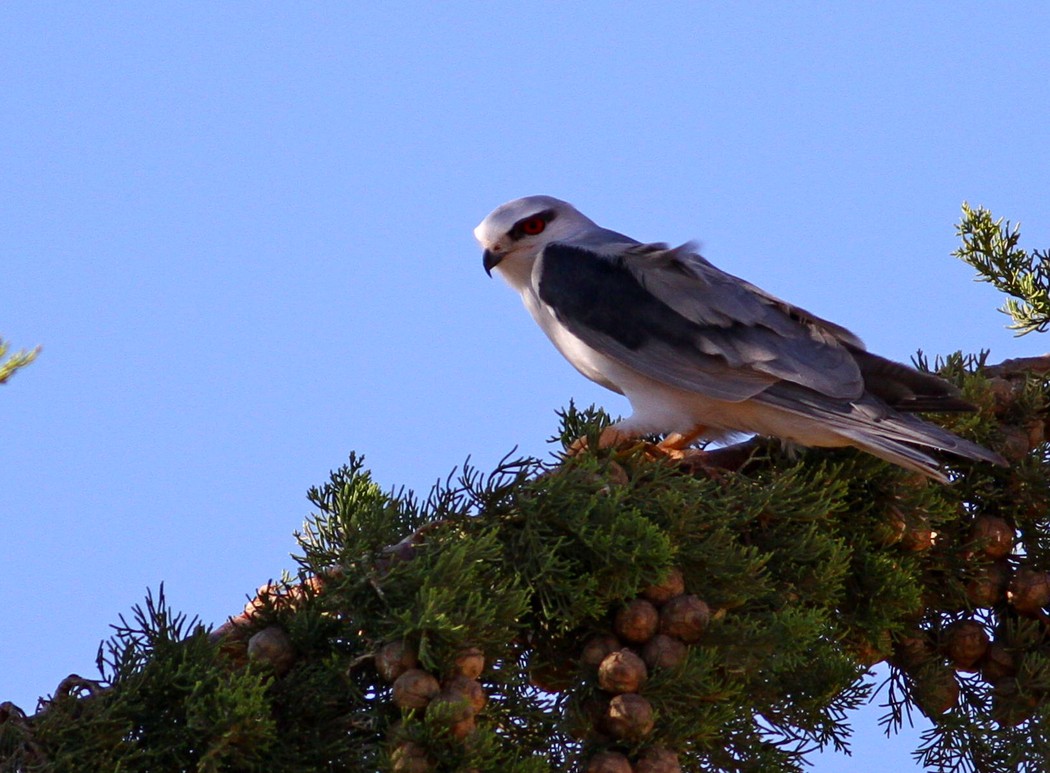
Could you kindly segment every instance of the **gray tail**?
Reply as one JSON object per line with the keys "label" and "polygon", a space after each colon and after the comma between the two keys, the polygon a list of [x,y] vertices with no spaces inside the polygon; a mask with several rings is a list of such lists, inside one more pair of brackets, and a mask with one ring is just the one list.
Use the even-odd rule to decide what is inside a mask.
{"label": "gray tail", "polygon": [[949,481],[941,467],[941,461],[933,452],[943,452],[959,457],[1004,466],[1008,465],[1007,461],[999,454],[958,436],[939,426],[891,408],[878,399],[867,395],[854,403],[829,399],[811,392],[786,394],[775,388],[763,393],[762,398],[777,406],[812,419],[817,419],[849,443],[887,461],[945,483]]}

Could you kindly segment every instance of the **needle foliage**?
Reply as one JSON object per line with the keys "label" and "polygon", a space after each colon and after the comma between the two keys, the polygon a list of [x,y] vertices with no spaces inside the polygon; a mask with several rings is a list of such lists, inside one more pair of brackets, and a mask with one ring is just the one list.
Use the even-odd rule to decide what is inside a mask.
{"label": "needle foliage", "polygon": [[39,352],[39,348],[31,350],[21,350],[13,353],[9,353],[9,345],[2,339],[0,339],[0,384],[7,382],[13,374],[27,365],[35,359]]}
{"label": "needle foliage", "polygon": [[[787,451],[774,442],[756,442],[747,463],[730,469],[705,469],[654,456],[646,446],[567,454],[572,439],[597,436],[609,418],[596,409],[563,411],[552,459],[507,458],[492,472],[465,466],[423,498],[379,486],[357,455],[308,494],[313,509],[297,537],[297,573],[260,591],[245,613],[216,632],[168,609],[161,592],[120,622],[98,652],[99,679],[69,678],[30,716],[10,704],[0,705],[0,769],[8,771],[584,771],[589,770],[798,771],[818,749],[849,751],[849,713],[880,688],[890,735],[916,711],[933,720],[915,757],[930,769],[949,771],[1042,771],[1050,759],[1050,448],[1045,441],[1050,384],[1045,372],[987,367],[985,355],[955,355],[918,365],[941,371],[979,410],[947,418],[949,429],[1004,453],[1009,468],[950,460],[951,485],[937,485],[854,450]],[[1011,312],[1024,331],[1046,328],[1046,288],[1037,263],[1017,261],[1016,230],[967,207],[960,255],[1017,298]],[[678,654],[669,661],[650,656],[654,633],[638,634],[624,622],[626,609],[655,608],[662,643]],[[611,655],[648,664],[631,688],[610,687],[605,670]],[[681,600],[703,620],[696,636],[680,632],[669,623],[672,604]],[[878,685],[872,666],[889,663],[887,683]],[[626,768],[597,768],[600,760],[619,759]],[[612,720],[625,695],[625,723]],[[670,601],[659,592],[679,581]]]}

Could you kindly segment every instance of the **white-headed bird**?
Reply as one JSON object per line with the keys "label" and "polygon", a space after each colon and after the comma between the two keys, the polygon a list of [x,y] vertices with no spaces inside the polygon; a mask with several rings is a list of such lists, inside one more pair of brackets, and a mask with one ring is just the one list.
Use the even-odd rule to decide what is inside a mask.
{"label": "white-headed bird", "polygon": [[604,432],[602,444],[649,434],[668,433],[667,446],[679,448],[700,439],[722,439],[734,433],[755,433],[806,446],[831,447],[852,446],[940,481],[947,481],[936,452],[1004,465],[999,455],[911,414],[915,412],[973,410],[952,385],[938,377],[867,352],[862,341],[846,329],[781,300],[709,263],[690,243],[673,249],[664,244],[645,244],[596,224],[568,203],[549,196],[531,196],[506,203],[489,214],[473,231],[484,252],[484,269],[498,272],[521,296],[526,307],[560,352],[586,377],[628,398],[634,414]]}

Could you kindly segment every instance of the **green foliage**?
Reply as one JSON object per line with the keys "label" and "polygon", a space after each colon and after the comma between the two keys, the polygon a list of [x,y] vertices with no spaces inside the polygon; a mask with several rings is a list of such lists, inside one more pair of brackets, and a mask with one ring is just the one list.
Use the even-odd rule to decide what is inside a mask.
{"label": "green foliage", "polygon": [[[507,460],[488,476],[468,467],[435,489],[426,500],[382,491],[356,456],[309,496],[316,509],[299,536],[301,573],[283,587],[307,589],[294,604],[267,597],[243,633],[217,646],[199,626],[150,599],[130,624],[122,622],[99,657],[106,689],[87,699],[57,698],[33,721],[32,736],[41,765],[9,736],[5,752],[25,770],[105,769],[122,770],[384,770],[407,741],[426,749],[439,770],[571,770],[612,741],[593,726],[593,704],[601,698],[593,671],[576,660],[588,636],[609,629],[613,612],[677,566],[691,592],[699,593],[715,612],[709,628],[677,667],[653,670],[643,692],[659,719],[649,738],[618,745],[634,755],[655,744],[677,750],[686,768],[702,770],[799,770],[812,749],[848,746],[847,711],[865,701],[873,688],[857,655],[916,627],[915,612],[935,593],[955,603],[966,594],[955,548],[967,538],[959,502],[1006,507],[981,471],[948,487],[917,485],[913,476],[854,451],[804,453],[793,459],[770,446],[746,472],[694,477],[639,450],[579,454],[549,465],[531,459]],[[489,701],[468,744],[452,736],[441,711],[399,710],[373,661],[382,644],[408,642],[428,672],[448,675],[458,652],[477,646],[489,663],[481,679]],[[899,513],[918,513],[946,537],[928,552],[913,552],[886,543],[886,520]],[[245,637],[272,625],[288,631],[295,663],[286,674],[245,657]],[[966,704],[922,750],[929,759],[947,759],[987,711],[987,697]],[[919,624],[935,630],[943,621],[942,605],[929,608]],[[592,410],[585,428],[592,433],[608,420]],[[298,584],[310,577],[325,577],[323,587]]]}
{"label": "green foliage", "polygon": [[[987,368],[986,354],[927,359],[920,352],[916,364],[952,380],[978,411],[939,418],[952,431],[998,450],[1012,462],[1005,468],[963,460],[945,461],[952,483],[942,487],[854,450],[787,452],[774,442],[760,444],[740,469],[707,472],[651,455],[649,447],[580,452],[576,440],[587,437],[591,450],[610,418],[598,409],[567,408],[553,439],[564,450],[551,461],[506,458],[488,475],[466,465],[424,497],[381,489],[356,455],[308,495],[314,509],[298,535],[297,573],[261,591],[246,613],[212,634],[151,596],[99,651],[100,682],[68,679],[35,717],[0,703],[0,771],[505,771],[582,771],[595,753],[613,750],[635,759],[658,748],[674,750],[685,771],[798,771],[815,749],[849,750],[848,711],[870,699],[875,686],[868,666],[888,660],[886,731],[892,734],[917,710],[933,720],[915,757],[928,768],[946,771],[1044,771],[1050,758],[1050,602],[1026,610],[1013,583],[1025,574],[1050,581],[1050,381],[1046,374]],[[691,602],[711,612],[700,635],[677,638],[683,656],[651,667],[636,692],[654,712],[651,730],[618,734],[605,718],[611,696],[588,649],[617,633],[615,651],[631,642],[616,615],[679,572]],[[966,208],[961,255],[1024,302],[1008,307],[1022,331],[1044,329],[1050,321],[1042,265],[1016,249],[1016,229]],[[954,630],[976,624],[995,646],[970,663],[955,651]],[[994,553],[976,528],[984,521],[1011,530],[1005,553]],[[462,658],[481,653],[485,670],[469,675]],[[468,703],[459,690],[475,689],[485,706]]]}
{"label": "green foliage", "polygon": [[[39,347],[33,350],[22,350],[8,355],[9,348],[6,342],[0,339],[0,384],[5,383],[14,373],[34,360],[39,353]],[[6,356],[6,360],[2,359]]]}
{"label": "green foliage", "polygon": [[1034,331],[1045,332],[1050,326],[1050,252],[1034,250],[1030,253],[1018,247],[1020,236],[1019,225],[1013,225],[1002,218],[994,221],[990,211],[980,206],[975,210],[964,203],[962,220],[957,227],[957,232],[964,244],[952,254],[966,262],[977,270],[980,278],[1010,296],[1000,310],[1013,318],[1012,327],[1021,335]]}
{"label": "green foliage", "polygon": [[157,599],[147,598],[145,608],[136,608],[131,624],[121,620],[113,638],[100,649],[99,666],[110,689],[85,696],[78,690],[57,694],[35,718],[32,744],[21,745],[17,726],[10,722],[0,726],[0,757],[6,770],[44,771],[125,770],[192,770],[265,769],[269,752],[275,745],[278,730],[266,695],[272,677],[257,669],[231,669],[224,654],[210,643],[202,626],[170,612],[161,591]]}

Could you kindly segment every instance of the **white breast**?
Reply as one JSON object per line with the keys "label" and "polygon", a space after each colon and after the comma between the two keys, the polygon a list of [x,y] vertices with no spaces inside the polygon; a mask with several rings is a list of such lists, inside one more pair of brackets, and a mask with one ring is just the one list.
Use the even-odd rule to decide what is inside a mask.
{"label": "white breast", "polygon": [[619,365],[587,345],[559,322],[550,307],[543,303],[530,286],[526,286],[521,293],[523,303],[537,323],[560,352],[580,373],[589,379],[615,392],[624,394],[623,388],[613,380],[615,373],[621,369]]}

